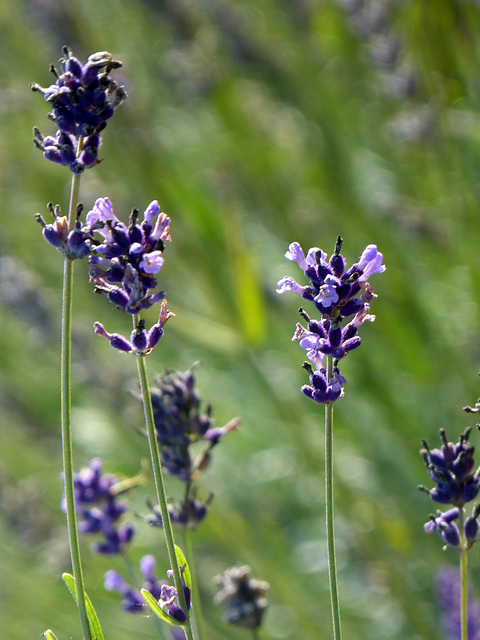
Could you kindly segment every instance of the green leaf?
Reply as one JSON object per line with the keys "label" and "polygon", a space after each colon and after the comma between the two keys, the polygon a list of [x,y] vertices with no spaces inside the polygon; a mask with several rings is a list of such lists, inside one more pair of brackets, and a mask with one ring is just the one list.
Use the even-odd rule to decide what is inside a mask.
{"label": "green leaf", "polygon": [[57,640],[57,639],[54,633],[49,629],[47,629],[42,635],[44,636],[46,640]]}
{"label": "green leaf", "polygon": [[177,560],[180,570],[185,566],[183,572],[181,572],[186,585],[191,592],[192,588],[192,584],[191,575],[187,561],[182,551],[179,546],[175,545],[175,551]]}
{"label": "green leaf", "polygon": [[180,626],[184,626],[184,624],[177,621],[173,618],[169,616],[164,612],[160,606],[157,601],[149,591],[145,589],[141,589],[141,593],[148,605],[151,609],[158,617],[166,622],[171,625]]}
{"label": "green leaf", "polygon": [[[101,627],[99,619],[91,601],[88,595],[85,593],[87,615],[89,622],[92,635],[96,640],[104,640],[104,636]],[[76,593],[76,588],[74,578],[71,574],[65,573],[61,575],[66,585],[76,602],[77,602]]]}

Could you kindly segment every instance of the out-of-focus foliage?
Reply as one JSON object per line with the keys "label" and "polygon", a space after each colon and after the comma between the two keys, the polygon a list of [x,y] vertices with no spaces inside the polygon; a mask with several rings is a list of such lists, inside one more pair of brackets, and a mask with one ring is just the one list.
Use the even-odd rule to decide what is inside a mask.
{"label": "out-of-focus foliage", "polygon": [[[33,215],[52,201],[67,210],[70,178],[67,169],[45,162],[30,140],[33,124],[51,134],[42,97],[29,91],[29,83],[50,84],[48,68],[67,43],[83,61],[93,51],[108,50],[125,64],[120,74],[130,96],[105,131],[101,165],[82,176],[80,199],[88,210],[97,197],[110,196],[118,217],[157,198],[171,217],[173,242],[167,247],[161,281],[176,317],[169,322],[160,346],[149,359],[150,373],[169,367],[183,370],[200,359],[197,377],[203,398],[212,401],[219,426],[237,414],[243,419],[240,430],[223,439],[203,480],[205,494],[215,493],[208,518],[192,536],[209,640],[245,638],[248,634],[222,622],[220,608],[212,606],[213,577],[238,561],[271,585],[262,638],[320,640],[331,637],[323,516],[323,411],[301,395],[303,352],[290,339],[298,319],[295,296],[276,296],[275,284],[284,275],[302,276],[282,255],[293,240],[331,252],[338,234],[344,238],[344,253],[351,264],[369,242],[379,245],[388,271],[371,279],[379,295],[372,308],[378,319],[362,331],[363,346],[345,360],[346,396],[335,406],[336,528],[344,635],[351,640],[440,637],[432,581],[441,564],[458,562],[454,551],[442,553],[439,538],[424,535],[423,524],[435,507],[415,486],[427,481],[419,450],[422,436],[434,443],[441,426],[452,441],[472,420],[460,410],[479,396],[480,338],[480,7],[468,0],[418,2],[334,0],[4,0],[0,5],[0,313],[0,617],[5,638],[31,638],[52,627],[59,640],[80,637],[77,612],[59,576],[69,568],[64,519],[61,511],[58,371],[61,259],[43,240]],[[84,263],[76,265],[74,346],[74,442],[77,468],[99,454],[107,471],[134,475],[147,455],[146,443],[135,431],[142,423],[141,405],[127,392],[136,385],[134,359],[118,354],[92,333],[94,320],[128,334],[128,319],[91,292]],[[127,573],[123,561],[92,555],[85,540],[85,583],[108,639],[148,638],[157,635],[153,619],[121,613],[116,596],[103,590],[103,573],[110,568]],[[139,522],[137,541],[130,554],[134,566],[145,552],[166,563],[160,532]],[[136,491],[134,511],[145,512],[145,499],[155,494],[151,484]],[[480,594],[478,549],[469,552],[474,592]]]}

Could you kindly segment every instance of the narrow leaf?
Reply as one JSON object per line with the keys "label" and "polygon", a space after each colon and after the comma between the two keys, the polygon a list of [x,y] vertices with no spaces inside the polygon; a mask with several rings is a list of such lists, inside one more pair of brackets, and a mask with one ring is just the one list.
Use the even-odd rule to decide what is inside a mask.
{"label": "narrow leaf", "polygon": [[141,589],[141,593],[148,605],[151,609],[158,617],[166,622],[171,625],[180,626],[184,626],[183,624],[177,621],[173,618],[169,616],[164,612],[160,606],[157,601],[149,591],[145,589]]}
{"label": "narrow leaf", "polygon": [[178,545],[175,545],[175,551],[178,564],[180,568],[185,567],[182,573],[182,575],[186,585],[191,592],[192,589],[192,583],[191,576],[188,564],[186,559],[182,551]]}
{"label": "narrow leaf", "polygon": [[57,639],[54,633],[49,629],[42,634],[45,638],[47,640],[57,640]]}
{"label": "narrow leaf", "polygon": [[[87,615],[89,622],[92,635],[96,640],[105,640],[98,616],[88,595],[85,592]],[[77,603],[76,592],[76,588],[74,578],[70,573],[63,573],[62,577],[66,585]]]}

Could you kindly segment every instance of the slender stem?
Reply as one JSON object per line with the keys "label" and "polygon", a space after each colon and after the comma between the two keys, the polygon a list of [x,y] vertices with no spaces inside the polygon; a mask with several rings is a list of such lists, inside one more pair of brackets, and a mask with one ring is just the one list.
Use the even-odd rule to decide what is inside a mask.
{"label": "slender stem", "polygon": [[[334,507],[333,482],[333,403],[325,403],[325,507],[328,562],[331,604],[334,640],[341,640],[340,611],[338,593],[336,561],[334,527]],[[332,374],[333,364],[332,357],[327,355],[327,380],[329,380]]]}
{"label": "slender stem", "polygon": [[191,622],[191,617],[188,613],[181,575],[175,552],[175,542],[169,514],[165,489],[159,449],[155,427],[153,411],[146,367],[145,356],[137,356],[137,365],[140,383],[143,399],[144,411],[153,471],[158,502],[160,507],[166,544],[170,563],[173,571],[173,575],[180,605],[187,615],[187,622],[184,630],[187,640],[194,640],[194,635]]}
{"label": "slender stem", "polygon": [[466,542],[464,532],[464,510],[462,507],[460,510],[458,526],[461,534],[460,568],[461,590],[461,609],[460,613],[461,621],[461,640],[468,640],[468,590],[467,567],[467,553]]}
{"label": "slender stem", "polygon": [[202,640],[205,636],[204,629],[204,624],[201,604],[196,573],[196,569],[193,554],[191,530],[184,529],[183,536],[185,554],[190,570],[192,581],[192,599],[195,604],[194,611],[194,622],[195,622],[198,640]]}
{"label": "slender stem", "polygon": [[[66,257],[64,261],[62,308],[61,366],[61,416],[62,450],[67,523],[72,569],[75,582],[77,603],[84,640],[92,640],[86,605],[83,576],[76,518],[73,475],[73,463],[71,421],[71,346],[72,324],[73,274],[73,261]],[[79,186],[79,175],[74,175],[72,179],[69,212],[69,229],[73,223],[77,202]]]}

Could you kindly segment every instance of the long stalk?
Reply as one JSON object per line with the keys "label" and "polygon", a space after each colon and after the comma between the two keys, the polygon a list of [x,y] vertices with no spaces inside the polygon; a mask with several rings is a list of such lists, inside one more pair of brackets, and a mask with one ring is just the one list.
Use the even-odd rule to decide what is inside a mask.
{"label": "long stalk", "polygon": [[[340,610],[338,592],[336,560],[334,528],[334,505],[333,482],[333,403],[325,403],[325,510],[327,545],[329,580],[334,640],[341,640]],[[327,356],[327,381],[332,377],[333,361],[331,356]]]}
{"label": "long stalk", "polygon": [[195,640],[191,621],[192,617],[187,609],[181,574],[175,551],[175,541],[169,514],[165,489],[159,449],[156,433],[146,365],[145,356],[137,356],[137,365],[143,400],[145,419],[157,497],[162,517],[163,527],[169,559],[173,572],[174,581],[180,605],[188,617],[184,630],[187,640]]}
{"label": "long stalk", "polygon": [[[83,576],[75,508],[71,422],[71,347],[72,325],[73,273],[73,261],[65,256],[64,265],[62,303],[61,365],[61,416],[62,450],[65,494],[68,535],[73,575],[75,582],[77,603],[84,640],[92,640],[91,632],[87,614]],[[69,209],[69,229],[72,228],[77,205],[80,177],[74,173],[72,180]]]}
{"label": "long stalk", "polygon": [[461,625],[461,640],[468,640],[468,589],[467,566],[467,553],[466,542],[464,532],[464,511],[461,507],[459,517],[459,522],[458,526],[461,533],[460,570],[461,592],[461,609],[460,613]]}

